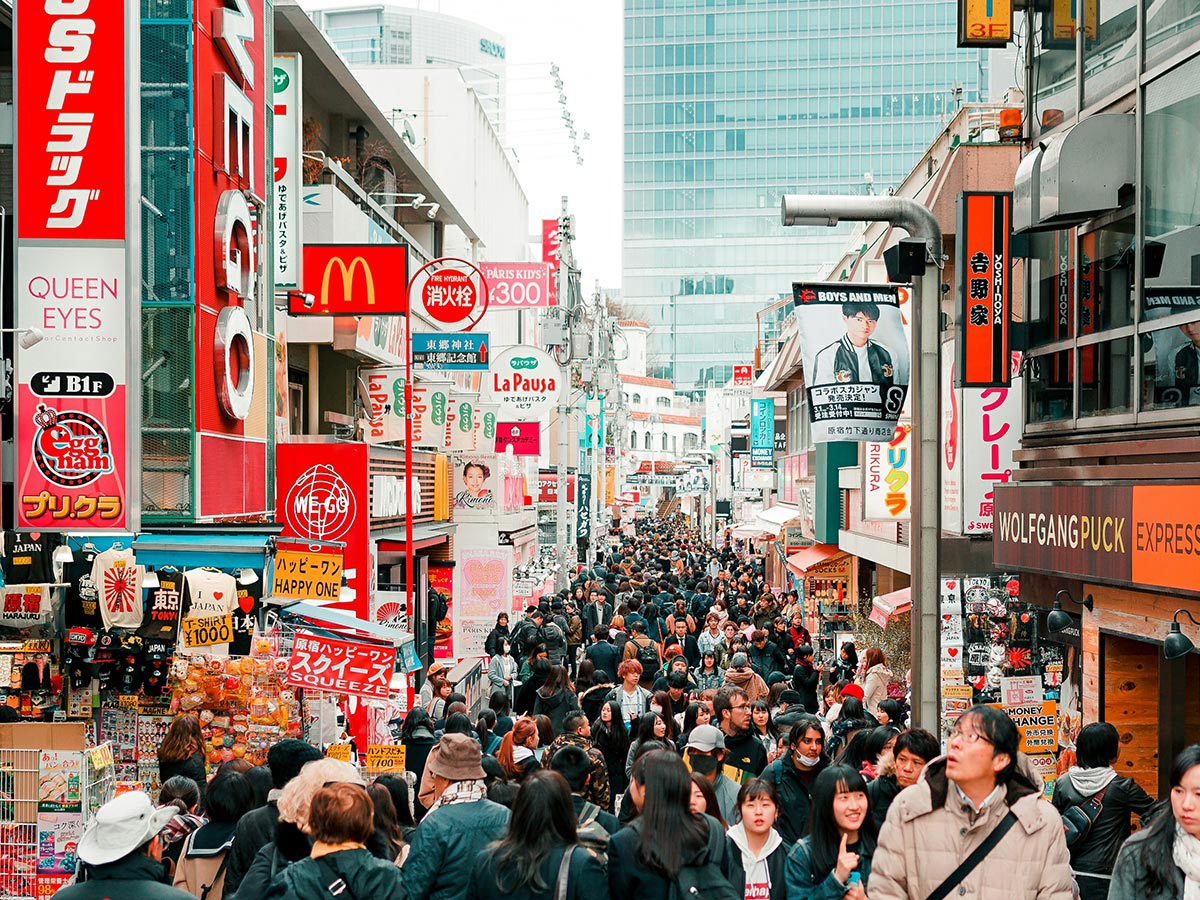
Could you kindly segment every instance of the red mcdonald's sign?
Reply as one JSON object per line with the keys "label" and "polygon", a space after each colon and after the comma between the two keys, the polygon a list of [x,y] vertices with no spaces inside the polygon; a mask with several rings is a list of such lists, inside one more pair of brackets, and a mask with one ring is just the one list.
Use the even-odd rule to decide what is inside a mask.
{"label": "red mcdonald's sign", "polygon": [[407,309],[408,265],[408,247],[402,244],[306,244],[304,248],[303,291],[289,296],[289,311],[294,315],[404,315]]}

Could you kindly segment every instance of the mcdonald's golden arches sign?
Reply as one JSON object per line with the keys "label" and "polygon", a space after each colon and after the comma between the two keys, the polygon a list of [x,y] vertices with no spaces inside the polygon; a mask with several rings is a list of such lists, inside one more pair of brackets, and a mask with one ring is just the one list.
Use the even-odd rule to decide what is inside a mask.
{"label": "mcdonald's golden arches sign", "polygon": [[304,249],[303,290],[289,295],[289,311],[294,315],[374,315],[403,314],[407,311],[408,249],[405,244],[305,244]]}

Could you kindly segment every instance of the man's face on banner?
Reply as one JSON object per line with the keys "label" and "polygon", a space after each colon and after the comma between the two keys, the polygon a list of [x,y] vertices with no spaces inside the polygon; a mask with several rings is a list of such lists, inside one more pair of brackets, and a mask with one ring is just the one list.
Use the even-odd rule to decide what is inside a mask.
{"label": "man's face on banner", "polygon": [[877,319],[873,319],[864,312],[860,311],[853,316],[842,316],[848,337],[855,346],[861,347],[865,345],[878,324]]}

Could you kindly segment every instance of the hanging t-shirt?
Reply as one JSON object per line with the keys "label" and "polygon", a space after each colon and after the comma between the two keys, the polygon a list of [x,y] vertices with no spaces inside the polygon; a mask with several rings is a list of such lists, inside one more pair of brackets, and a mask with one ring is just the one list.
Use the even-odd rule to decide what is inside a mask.
{"label": "hanging t-shirt", "polygon": [[156,570],[160,586],[149,590],[149,601],[144,623],[139,632],[148,642],[161,642],[173,645],[177,638],[182,607],[183,585],[183,572],[175,566],[164,566]]}
{"label": "hanging t-shirt", "polygon": [[111,548],[98,554],[93,562],[92,579],[100,593],[100,606],[103,623],[106,629],[118,628],[137,629],[143,624],[143,601],[138,571],[133,550]]}
{"label": "hanging t-shirt", "polygon": [[53,550],[61,541],[61,536],[55,533],[44,532],[24,533],[10,531],[4,533],[4,549],[3,570],[6,584],[29,584],[50,583],[54,581],[52,560]]}
{"label": "hanging t-shirt", "polygon": [[229,648],[232,655],[246,656],[250,654],[252,639],[261,604],[262,581],[260,580],[248,585],[238,584],[236,590],[236,602],[233,611],[233,623],[234,639]]}
{"label": "hanging t-shirt", "polygon": [[18,584],[1,587],[2,599],[0,603],[0,625],[16,628],[24,628],[45,623],[49,620],[52,609],[49,597],[49,589],[47,584]]}
{"label": "hanging t-shirt", "polygon": [[77,551],[73,562],[67,564],[64,569],[64,579],[68,584],[66,591],[64,611],[65,623],[68,627],[85,627],[99,630],[103,623],[100,610],[98,589],[92,577],[93,565],[98,552],[93,549]]}
{"label": "hanging t-shirt", "polygon": [[[185,574],[183,604],[185,618],[199,618],[224,615],[233,611],[236,602],[237,584],[233,575],[210,568],[189,569]],[[220,655],[228,653],[229,644],[217,644],[202,648],[207,652]]]}

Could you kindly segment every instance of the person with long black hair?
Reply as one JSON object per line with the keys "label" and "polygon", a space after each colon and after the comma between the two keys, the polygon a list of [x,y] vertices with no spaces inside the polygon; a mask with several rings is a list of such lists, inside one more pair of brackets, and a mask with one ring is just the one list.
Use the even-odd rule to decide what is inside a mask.
{"label": "person with long black hair", "polygon": [[756,778],[748,781],[740,789],[737,802],[738,822],[729,829],[729,838],[739,852],[734,859],[735,883],[744,883],[744,900],[787,900],[786,867],[789,848],[774,827],[778,814],[778,799],[773,785],[764,779]]}
{"label": "person with long black hair", "polygon": [[861,774],[851,766],[833,765],[821,772],[813,783],[809,833],[789,851],[786,873],[787,900],[865,900],[876,839],[875,827],[871,816],[866,784]]}
{"label": "person with long black hair", "polygon": [[1108,898],[1144,898],[1148,900],[1187,900],[1200,895],[1200,744],[1193,744],[1180,752],[1174,759],[1169,777],[1170,790],[1169,805],[1156,815],[1149,827],[1142,829],[1125,842],[1117,857],[1108,894]]}
{"label": "person with long black hair", "polygon": [[598,715],[591,724],[591,739],[593,746],[602,753],[606,765],[609,781],[610,803],[607,811],[614,812],[615,798],[625,792],[628,784],[628,778],[625,771],[625,763],[631,742],[628,729],[623,722],[620,703],[611,699],[601,707]]}
{"label": "person with long black hair", "polygon": [[625,771],[628,776],[639,748],[642,744],[652,741],[661,742],[671,750],[675,750],[675,746],[668,736],[669,732],[668,720],[659,712],[649,712],[639,719],[636,738],[630,746],[624,766]]}
{"label": "person with long black hair", "polygon": [[[600,860],[577,843],[577,821],[569,787],[561,775],[552,771],[538,771],[524,781],[515,799],[507,835],[478,853],[464,897],[470,900],[605,900],[609,897],[607,880]],[[559,884],[565,879],[564,890],[558,892]]]}
{"label": "person with long black hair", "polygon": [[633,824],[611,836],[608,846],[608,879],[611,895],[622,900],[667,900],[682,869],[713,865],[730,884],[729,898],[739,897],[741,892],[733,888],[732,874],[733,854],[718,822],[710,817],[691,813],[691,779],[685,765],[676,753],[657,749],[640,756],[633,767],[629,791],[634,804],[640,808],[640,814]]}

